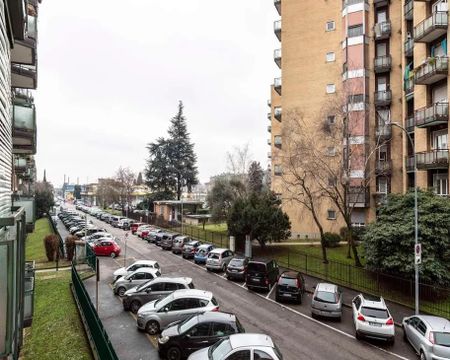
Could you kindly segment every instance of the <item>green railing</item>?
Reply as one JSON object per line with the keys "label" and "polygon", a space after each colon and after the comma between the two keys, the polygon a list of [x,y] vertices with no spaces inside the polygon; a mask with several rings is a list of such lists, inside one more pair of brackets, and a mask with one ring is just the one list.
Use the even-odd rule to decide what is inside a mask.
{"label": "green railing", "polygon": [[86,248],[86,262],[92,269],[92,270],[96,272],[97,270],[97,265],[96,256],[90,245],[87,244],[85,248]]}
{"label": "green railing", "polygon": [[103,360],[118,360],[116,353],[103,326],[101,321],[93,305],[74,264],[72,266],[72,291],[88,337],[95,358]]}

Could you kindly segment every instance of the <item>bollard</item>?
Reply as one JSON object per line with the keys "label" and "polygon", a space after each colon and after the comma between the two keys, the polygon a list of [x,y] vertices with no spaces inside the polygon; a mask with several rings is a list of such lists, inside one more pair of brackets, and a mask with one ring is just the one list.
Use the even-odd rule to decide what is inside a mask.
{"label": "bollard", "polygon": [[235,252],[235,238],[234,236],[230,236],[229,241],[229,247],[231,251]]}
{"label": "bollard", "polygon": [[245,242],[245,257],[251,258],[252,256],[252,247],[251,240],[249,235],[246,235]]}

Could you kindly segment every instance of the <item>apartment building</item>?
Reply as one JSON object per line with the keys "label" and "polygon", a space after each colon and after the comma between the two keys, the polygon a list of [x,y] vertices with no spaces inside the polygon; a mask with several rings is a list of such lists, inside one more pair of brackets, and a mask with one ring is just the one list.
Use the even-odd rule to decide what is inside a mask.
{"label": "apartment building", "polygon": [[34,273],[32,264],[25,262],[25,234],[33,229],[35,217],[34,194],[34,186],[36,175],[34,156],[36,152],[36,112],[33,95],[30,90],[35,90],[37,85],[37,23],[39,0],[0,0],[0,359],[18,359],[22,341],[22,329],[31,324],[33,311]]}
{"label": "apartment building", "polygon": [[[417,163],[417,185],[424,189],[431,189],[441,196],[448,196],[448,113],[447,0],[424,1],[400,0],[345,0],[341,1],[311,0],[274,0],[275,13],[280,17],[274,21],[274,33],[280,42],[280,47],[274,51],[274,60],[280,71],[271,88],[271,98],[268,102],[270,160],[272,175],[272,189],[283,199],[283,208],[290,216],[294,237],[317,236],[318,230],[309,211],[300,205],[287,200],[282,157],[286,156],[287,149],[283,147],[283,136],[293,119],[289,114],[300,112],[307,127],[317,125],[318,120],[331,126],[346,119],[348,138],[336,152],[336,158],[343,159],[350,150],[356,156],[349,162],[346,174],[350,185],[348,196],[353,208],[351,221],[356,226],[363,226],[375,219],[377,206],[384,202],[388,193],[402,193],[414,186],[414,158]],[[325,231],[339,232],[344,223],[334,203],[325,199],[320,205],[319,213]],[[336,101],[343,98],[342,110],[333,111],[326,105]],[[317,146],[327,146],[318,139]]]}

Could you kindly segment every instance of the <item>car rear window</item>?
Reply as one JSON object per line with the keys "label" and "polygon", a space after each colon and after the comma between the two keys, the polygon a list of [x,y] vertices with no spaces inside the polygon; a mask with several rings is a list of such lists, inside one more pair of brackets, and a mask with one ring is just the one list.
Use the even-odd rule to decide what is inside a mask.
{"label": "car rear window", "polygon": [[211,259],[220,259],[220,255],[216,253],[212,253],[211,255],[210,253],[208,257]]}
{"label": "car rear window", "polygon": [[336,294],[332,292],[320,291],[318,291],[314,299],[314,300],[327,303],[336,303],[337,301]]}
{"label": "car rear window", "polygon": [[362,307],[361,310],[361,314],[366,316],[376,318],[383,319],[387,319],[389,316],[387,310],[381,309],[372,308],[368,307]]}
{"label": "car rear window", "polygon": [[434,332],[435,344],[438,345],[450,347],[450,333],[444,332]]}
{"label": "car rear window", "polygon": [[244,261],[244,259],[233,259],[230,261],[230,265],[235,266],[242,266]]}
{"label": "car rear window", "polygon": [[266,270],[266,265],[262,263],[252,263],[250,262],[247,267],[248,271],[265,272]]}
{"label": "car rear window", "polygon": [[293,287],[297,287],[297,279],[281,277],[279,281],[279,284],[282,285],[287,285]]}

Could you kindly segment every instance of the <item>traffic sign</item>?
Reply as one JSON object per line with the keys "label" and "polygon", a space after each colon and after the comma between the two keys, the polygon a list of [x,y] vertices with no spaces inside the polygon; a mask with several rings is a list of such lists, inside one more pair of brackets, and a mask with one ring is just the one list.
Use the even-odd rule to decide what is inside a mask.
{"label": "traffic sign", "polygon": [[421,244],[416,244],[415,247],[415,264],[417,265],[421,264],[421,260],[422,252]]}

